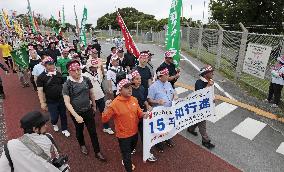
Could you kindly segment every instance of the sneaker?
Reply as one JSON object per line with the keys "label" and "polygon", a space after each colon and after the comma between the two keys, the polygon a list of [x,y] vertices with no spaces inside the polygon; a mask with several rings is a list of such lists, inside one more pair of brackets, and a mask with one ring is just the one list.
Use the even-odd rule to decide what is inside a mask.
{"label": "sneaker", "polygon": [[64,130],[63,132],[62,130],[62,134],[67,137],[71,136],[70,135],[69,131],[68,130]]}
{"label": "sneaker", "polygon": [[158,143],[160,144],[156,144],[155,146],[157,150],[159,153],[163,153],[164,151],[164,145],[163,147],[162,143]]}
{"label": "sneaker", "polygon": [[1,99],[5,99],[5,94],[0,94],[0,99],[3,98]]}
{"label": "sneaker", "polygon": [[88,151],[85,145],[80,147],[81,151],[84,155],[88,155]]}
{"label": "sneaker", "polygon": [[59,131],[59,127],[57,125],[53,125],[53,129],[56,133],[57,132]]}
{"label": "sneaker", "polygon": [[136,149],[134,149],[131,153],[131,155],[134,155],[136,153]]}
{"label": "sneaker", "polygon": [[150,154],[150,158],[146,159],[150,162],[154,162],[158,160],[157,159],[153,154]]}
{"label": "sneaker", "polygon": [[103,129],[104,134],[105,133],[109,133],[107,134],[112,135],[114,134],[114,131],[110,128],[106,129]]}
{"label": "sneaker", "polygon": [[170,140],[166,140],[165,142],[167,146],[171,148],[175,146],[174,145],[172,141]]}
{"label": "sneaker", "polygon": [[208,149],[211,149],[215,147],[215,145],[211,143],[211,141],[206,142],[202,141],[202,145]]}
{"label": "sneaker", "polygon": [[17,73],[17,71],[15,70],[13,70],[13,73]]}
{"label": "sneaker", "polygon": [[272,104],[271,107],[276,108],[279,106],[276,104]]}

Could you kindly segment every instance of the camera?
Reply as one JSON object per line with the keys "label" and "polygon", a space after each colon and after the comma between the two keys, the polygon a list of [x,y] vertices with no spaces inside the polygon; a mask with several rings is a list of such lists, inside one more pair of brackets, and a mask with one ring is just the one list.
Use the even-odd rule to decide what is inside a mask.
{"label": "camera", "polygon": [[57,158],[55,158],[52,160],[52,164],[57,168],[59,168],[66,164],[67,164],[68,158],[68,156],[66,155],[61,155]]}

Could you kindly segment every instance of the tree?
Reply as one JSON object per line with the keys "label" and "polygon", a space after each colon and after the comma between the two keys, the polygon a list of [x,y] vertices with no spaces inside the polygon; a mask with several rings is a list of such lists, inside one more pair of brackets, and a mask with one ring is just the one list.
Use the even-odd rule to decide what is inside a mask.
{"label": "tree", "polygon": [[[250,28],[254,31],[263,32],[271,32],[278,33],[283,32],[282,22],[284,19],[284,0],[210,0],[209,6],[212,16],[210,19],[212,21],[216,21],[222,24],[228,24],[232,26],[237,25],[240,21],[246,26],[251,26],[262,25],[262,27],[256,27]],[[230,27],[233,28],[235,27]]]}
{"label": "tree", "polygon": [[[128,7],[129,8],[125,8],[119,9],[119,12],[123,19],[129,30],[135,30],[136,28],[136,24],[133,22],[140,21],[139,28],[143,29],[148,30],[152,27],[154,27],[156,26],[158,21],[155,18],[155,16],[147,14],[145,14],[142,12],[140,12],[134,8]],[[111,25],[112,29],[120,29],[118,24],[116,20],[117,14],[116,12],[112,13],[108,13],[101,17],[97,20],[97,24],[96,29],[108,30],[109,29],[109,25]]]}

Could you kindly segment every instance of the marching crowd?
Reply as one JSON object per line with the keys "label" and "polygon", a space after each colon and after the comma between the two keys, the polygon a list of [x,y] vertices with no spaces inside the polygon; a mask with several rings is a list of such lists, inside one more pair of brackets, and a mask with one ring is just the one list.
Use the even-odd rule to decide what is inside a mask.
{"label": "marching crowd", "polygon": [[[59,154],[59,149],[51,135],[46,133],[46,125],[49,119],[54,131],[61,131],[64,137],[71,137],[68,128],[67,117],[70,116],[75,127],[76,138],[81,152],[87,156],[89,151],[86,146],[83,130],[86,125],[96,159],[103,162],[107,161],[100,146],[100,141],[97,135],[94,114],[101,114],[101,121],[103,125],[102,131],[107,134],[116,136],[118,141],[122,157],[122,164],[127,172],[133,171],[135,167],[131,160],[131,155],[135,154],[139,136],[143,144],[143,118],[148,118],[148,113],[154,107],[161,106],[170,107],[178,97],[174,85],[180,76],[180,70],[176,68],[173,62],[174,51],[166,51],[164,55],[164,61],[155,71],[151,61],[153,54],[149,50],[140,52],[140,56],[136,58],[128,50],[125,54],[122,46],[115,46],[111,48],[110,53],[106,60],[106,73],[101,56],[101,47],[97,39],[93,39],[86,47],[75,40],[71,43],[61,36],[38,35],[30,34],[20,41],[6,33],[2,33],[0,40],[0,50],[6,65],[0,63],[0,67],[7,73],[18,73],[20,82],[23,88],[29,87],[30,83],[37,92],[41,110],[50,112],[47,116],[38,111],[30,112],[23,116],[20,122],[24,134],[20,138],[11,140],[5,145],[0,161],[0,171],[68,171],[68,156]],[[268,101],[279,104],[279,95],[283,86],[283,75],[279,74],[283,69],[284,56],[272,70],[273,77],[270,87]],[[199,78],[195,84],[195,91],[213,85],[213,68],[208,65],[201,69]],[[197,126],[202,137],[202,145],[210,150],[215,147],[208,136],[206,130],[206,120],[187,128],[187,132],[195,136],[199,134],[194,130]],[[11,51],[24,45],[27,49],[29,59],[27,68],[22,68],[13,62]],[[162,154],[165,145],[169,147],[175,147],[171,139],[156,145],[155,149]],[[0,89],[0,96],[5,99],[5,96],[1,80]],[[158,159],[152,154],[148,161],[154,162]],[[109,124],[110,119],[114,121],[114,130]],[[57,124],[60,117],[60,125]]]}
{"label": "marching crowd", "polygon": [[[71,137],[68,130],[67,115],[70,115],[76,130],[76,136],[81,152],[86,155],[88,154],[83,132],[85,125],[88,131],[96,158],[103,162],[107,161],[101,150],[99,139],[97,135],[94,115],[95,111],[102,115],[103,132],[117,137],[122,156],[122,164],[128,172],[134,170],[135,166],[131,160],[131,155],[135,154],[139,135],[143,143],[143,118],[148,118],[148,112],[157,106],[172,106],[172,101],[178,98],[173,86],[180,76],[180,72],[173,63],[174,51],[165,52],[164,61],[155,71],[151,59],[154,54],[149,51],[141,51],[139,58],[134,57],[128,50],[125,54],[123,47],[112,47],[110,54],[106,59],[106,73],[100,56],[101,48],[96,38],[86,48],[76,40],[71,44],[64,38],[60,36],[54,37],[29,34],[26,39],[25,45],[29,54],[29,63],[27,69],[22,69],[13,63],[10,51],[19,45],[8,44],[2,36],[0,47],[7,65],[14,73],[18,72],[21,83],[24,88],[29,86],[29,79],[35,91],[37,91],[41,109],[50,113],[48,117],[39,112],[30,112],[23,117],[20,122],[25,134],[20,138],[9,141],[5,146],[0,162],[1,169],[13,169],[17,171],[55,171],[53,162],[59,159],[66,163],[68,159],[58,155],[58,147],[54,146],[54,140],[46,134],[46,124],[49,119],[55,132],[60,131],[66,137]],[[197,125],[201,132],[203,145],[210,149],[214,147],[206,133],[206,124]],[[214,72],[212,68],[208,67],[202,72],[203,79],[200,83],[199,89],[212,85],[205,76]],[[164,152],[164,145],[174,148],[174,144],[170,139],[163,143],[159,143],[154,147],[160,152]],[[22,163],[34,159],[39,160],[37,156],[44,157],[41,161],[32,167]],[[23,145],[31,144],[40,150],[31,149],[28,145],[24,150]],[[114,120],[115,129],[110,128],[109,120]],[[148,161],[154,162],[158,159],[152,154]],[[187,132],[197,135],[192,126]],[[68,170],[68,166],[60,170],[63,165],[55,169],[61,171]],[[48,158],[53,166],[44,164]],[[5,66],[1,64],[3,70],[10,72]],[[60,117],[60,125],[57,124]]]}

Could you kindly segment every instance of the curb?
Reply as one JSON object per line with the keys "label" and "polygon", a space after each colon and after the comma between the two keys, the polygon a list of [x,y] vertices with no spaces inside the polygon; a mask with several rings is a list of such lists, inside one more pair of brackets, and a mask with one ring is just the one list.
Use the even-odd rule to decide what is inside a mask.
{"label": "curb", "polygon": [[[271,119],[284,123],[284,118],[282,117],[278,117],[278,116],[274,114],[263,110],[248,104],[243,103],[236,100],[231,99],[220,95],[215,95],[215,98],[218,100],[220,100],[228,103],[242,108],[248,110],[257,114],[257,115]],[[189,90],[194,91],[194,87],[189,85],[184,84],[179,82],[178,82],[174,84],[179,87],[182,87]]]}

